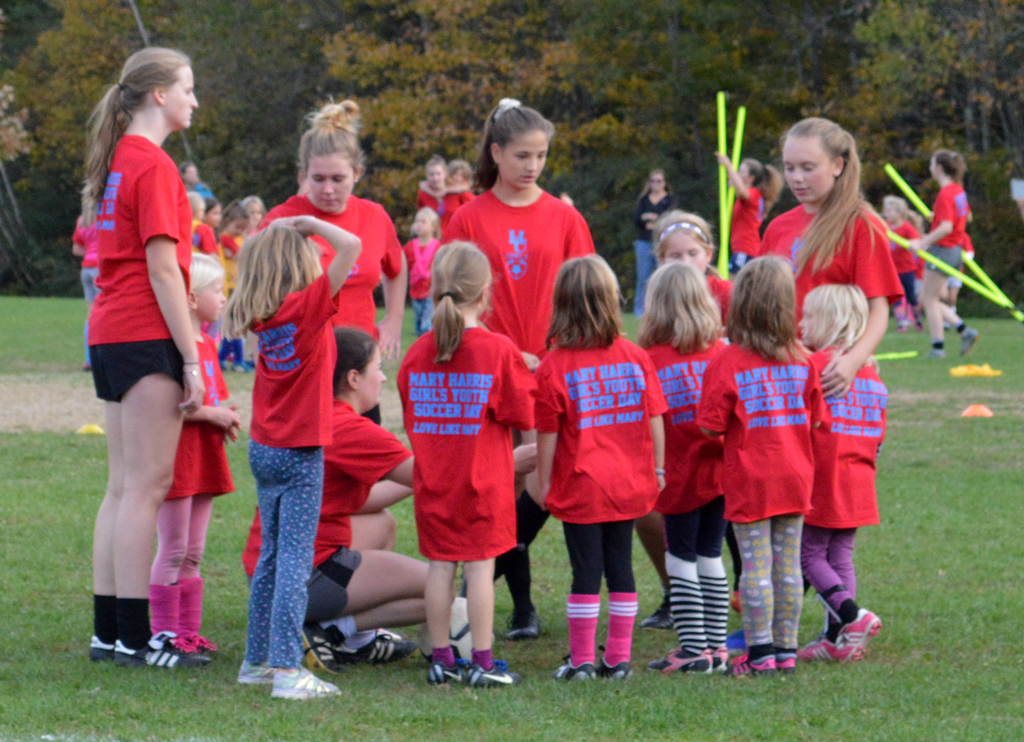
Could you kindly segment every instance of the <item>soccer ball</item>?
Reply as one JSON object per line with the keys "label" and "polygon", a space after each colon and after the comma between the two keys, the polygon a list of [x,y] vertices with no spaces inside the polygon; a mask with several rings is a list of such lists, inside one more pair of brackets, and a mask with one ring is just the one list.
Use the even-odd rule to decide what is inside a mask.
{"label": "soccer ball", "polygon": [[[471,659],[472,641],[468,618],[468,605],[465,597],[456,597],[452,604],[449,637],[456,659]],[[432,646],[427,625],[423,624],[419,627],[417,642],[423,657],[430,661],[432,655]]]}

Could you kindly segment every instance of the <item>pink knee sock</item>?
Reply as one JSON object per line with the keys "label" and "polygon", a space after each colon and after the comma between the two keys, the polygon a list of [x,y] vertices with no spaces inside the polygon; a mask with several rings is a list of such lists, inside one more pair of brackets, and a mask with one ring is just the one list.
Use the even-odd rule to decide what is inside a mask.
{"label": "pink knee sock", "polygon": [[179,621],[179,634],[185,640],[193,640],[198,638],[201,624],[203,595],[203,581],[201,577],[180,579],[178,583],[181,589]]}
{"label": "pink knee sock", "polygon": [[609,593],[609,620],[604,661],[607,666],[612,667],[622,662],[630,662],[632,634],[636,614],[638,610],[637,593],[633,593]]}
{"label": "pink knee sock", "polygon": [[151,630],[154,635],[163,631],[179,634],[181,591],[180,585],[165,585],[151,584],[149,588],[149,602],[151,614]]}
{"label": "pink knee sock", "polygon": [[578,667],[584,663],[594,663],[596,656],[595,643],[597,626],[601,600],[600,595],[578,594],[571,594],[567,600],[567,612],[571,661],[574,667]]}

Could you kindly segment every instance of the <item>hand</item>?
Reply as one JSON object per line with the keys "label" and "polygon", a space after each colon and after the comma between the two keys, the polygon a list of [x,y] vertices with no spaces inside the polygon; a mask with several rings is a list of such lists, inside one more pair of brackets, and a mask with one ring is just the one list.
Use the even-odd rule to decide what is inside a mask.
{"label": "hand", "polygon": [[908,240],[908,250],[915,251],[923,249],[922,240],[918,238]]}
{"label": "hand", "polygon": [[386,315],[377,326],[379,337],[379,347],[382,355],[389,360],[400,355],[401,349],[401,336],[402,322],[401,315],[396,315],[392,316]]}
{"label": "hand", "polygon": [[646,212],[641,215],[641,220],[648,223],[656,221],[659,215],[653,212]]}
{"label": "hand", "polygon": [[731,169],[731,160],[724,154],[720,152],[716,152],[715,156],[720,166],[724,167],[728,170]]}
{"label": "hand", "polygon": [[550,485],[542,488],[538,488],[538,494],[535,495],[528,490],[528,494],[535,502],[541,510],[548,513],[548,508],[546,504],[546,500],[550,490]]}
{"label": "hand", "polygon": [[537,445],[534,443],[521,445],[515,448],[513,452],[515,471],[516,474],[525,474],[534,471],[537,465]]}
{"label": "hand", "polygon": [[205,387],[203,383],[201,375],[197,373],[193,374],[192,371],[198,371],[198,364],[190,364],[185,366],[184,375],[184,391],[183,400],[178,406],[181,411],[187,414],[193,413],[201,408],[205,394]]}
{"label": "hand", "polygon": [[273,220],[272,225],[287,227],[294,229],[302,235],[307,237],[314,234],[320,234],[321,225],[326,225],[326,223],[314,217],[307,215],[300,215],[291,217],[283,217]]}
{"label": "hand", "polygon": [[822,372],[821,379],[823,393],[826,398],[833,397],[839,399],[843,398],[851,388],[853,379],[862,366],[850,354],[844,354],[833,358]]}
{"label": "hand", "polygon": [[659,491],[663,491],[666,487],[666,480],[664,475],[658,474],[656,477]]}
{"label": "hand", "polygon": [[537,356],[527,352],[523,352],[522,355],[527,368],[532,372],[538,368],[541,362]]}
{"label": "hand", "polygon": [[238,437],[238,433],[241,429],[241,419],[237,412],[237,407],[233,406],[229,408],[223,407],[215,407],[209,408],[208,418],[210,423],[215,425],[223,430],[225,437],[232,441],[237,441]]}

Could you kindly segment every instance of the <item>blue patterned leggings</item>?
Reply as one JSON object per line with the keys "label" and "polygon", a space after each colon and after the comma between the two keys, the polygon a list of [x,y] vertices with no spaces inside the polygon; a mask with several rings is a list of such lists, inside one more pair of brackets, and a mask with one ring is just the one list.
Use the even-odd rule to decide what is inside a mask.
{"label": "blue patterned leggings", "polygon": [[300,668],[303,655],[301,632],[307,605],[307,584],[313,565],[314,544],[323,490],[324,462],[323,449],[319,447],[295,448],[272,448],[250,440],[249,447],[250,464],[256,483],[262,530],[262,544],[251,586],[249,606],[246,660],[255,664],[269,663],[273,667]]}

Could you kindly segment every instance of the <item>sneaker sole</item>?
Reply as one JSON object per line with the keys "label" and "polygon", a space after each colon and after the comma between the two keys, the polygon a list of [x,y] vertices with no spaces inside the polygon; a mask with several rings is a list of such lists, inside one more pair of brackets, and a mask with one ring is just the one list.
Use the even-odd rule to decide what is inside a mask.
{"label": "sneaker sole", "polygon": [[90,648],[89,660],[93,662],[109,662],[115,660],[115,653],[113,649],[106,649]]}
{"label": "sneaker sole", "polygon": [[271,698],[287,700],[311,700],[341,695],[340,691],[324,692],[292,691],[281,689],[274,689],[271,694]]}

